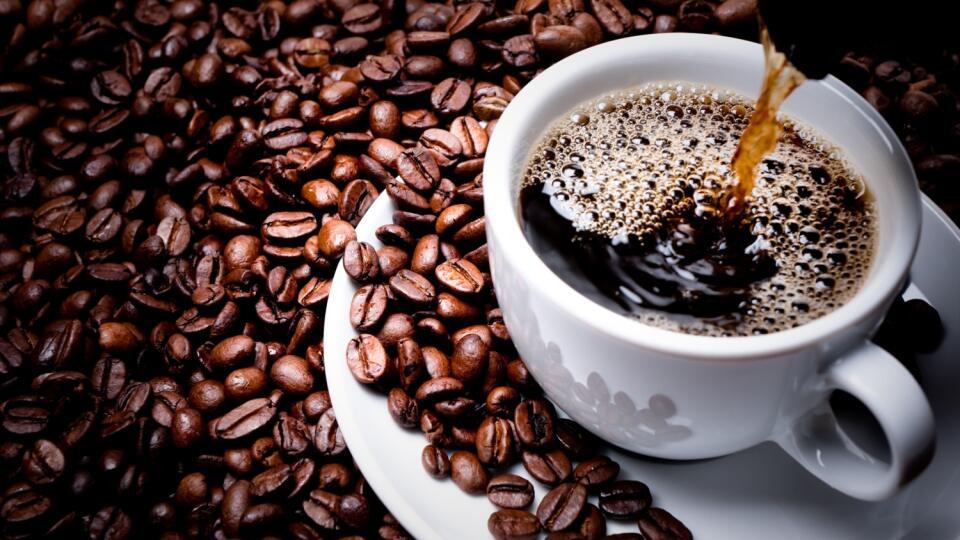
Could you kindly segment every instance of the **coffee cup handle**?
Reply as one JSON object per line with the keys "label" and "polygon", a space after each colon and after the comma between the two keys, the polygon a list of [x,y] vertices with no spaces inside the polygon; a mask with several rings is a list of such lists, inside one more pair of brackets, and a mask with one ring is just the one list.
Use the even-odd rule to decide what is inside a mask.
{"label": "coffee cup handle", "polygon": [[[813,474],[832,487],[851,496],[866,500],[880,500],[892,496],[899,488],[919,474],[930,461],[934,453],[935,431],[932,410],[922,390],[908,370],[894,357],[881,348],[868,341],[846,354],[823,370],[816,392],[820,394],[818,405],[804,413],[775,439],[783,449]],[[828,402],[831,392],[838,389],[846,391],[866,406],[882,428],[890,449],[890,463],[882,462],[862,450],[843,432]]]}

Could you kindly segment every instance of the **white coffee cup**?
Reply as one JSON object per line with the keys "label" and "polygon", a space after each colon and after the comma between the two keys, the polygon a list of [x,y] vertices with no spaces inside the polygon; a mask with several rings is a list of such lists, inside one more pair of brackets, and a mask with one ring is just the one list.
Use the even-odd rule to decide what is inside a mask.
{"label": "white coffee cup", "polygon": [[[763,70],[763,54],[759,44],[710,35],[668,34],[627,38],[592,47],[555,64],[531,81],[514,99],[498,122],[486,155],[484,177],[486,228],[493,276],[507,328],[530,371],[552,400],[575,420],[610,443],[645,455],[674,459],[710,458],[773,440],[822,481],[854,497],[870,500],[886,498],[922,471],[934,453],[934,428],[931,408],[916,381],[897,360],[868,340],[905,284],[920,232],[920,198],[911,162],[891,128],[858,94],[834,78],[804,83],[788,100],[783,111],[816,129],[843,150],[852,167],[862,173],[878,205],[878,243],[873,264],[860,291],[843,307],[800,327],[764,336],[718,338],[682,334],[648,326],[591,302],[550,271],[525,240],[518,215],[518,180],[531,150],[547,126],[577,104],[612,91],[657,81],[687,81],[731,89],[748,96],[758,96]],[[862,450],[843,432],[826,401],[834,389],[847,391],[866,405],[884,431],[890,450],[888,463]]]}

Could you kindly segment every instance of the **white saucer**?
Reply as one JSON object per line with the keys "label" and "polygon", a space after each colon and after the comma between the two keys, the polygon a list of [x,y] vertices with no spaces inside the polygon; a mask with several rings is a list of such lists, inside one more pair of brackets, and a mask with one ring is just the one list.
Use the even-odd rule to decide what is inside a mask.
{"label": "white saucer", "polygon": [[[960,538],[960,302],[960,229],[924,196],[923,231],[907,297],[925,296],[939,311],[948,333],[938,352],[920,357],[921,380],[937,418],[937,454],[928,469],[897,497],[875,504],[849,498],[819,482],[771,443],[719,459],[690,462],[653,460],[611,448],[605,452],[624,466],[620,477],[647,482],[654,495],[654,504],[665,507],[686,523],[698,539],[870,539],[955,540]],[[424,472],[419,461],[425,442],[420,431],[401,429],[388,414],[385,398],[355,381],[344,361],[347,341],[357,334],[348,322],[348,308],[355,287],[341,267],[337,269],[328,303],[324,334],[327,382],[341,430],[360,469],[388,509],[419,540],[489,538],[485,522],[494,508],[485,497],[465,495],[450,481],[435,481]],[[394,205],[386,195],[375,202],[357,229],[358,237],[379,247],[374,231],[379,226],[390,222]],[[627,522],[611,526],[607,532],[637,532],[635,523]],[[545,492],[537,484],[537,501]]]}

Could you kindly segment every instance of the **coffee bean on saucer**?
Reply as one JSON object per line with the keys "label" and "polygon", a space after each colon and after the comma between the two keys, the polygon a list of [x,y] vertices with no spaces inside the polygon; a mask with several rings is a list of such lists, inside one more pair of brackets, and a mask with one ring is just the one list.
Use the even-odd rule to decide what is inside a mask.
{"label": "coffee bean on saucer", "polygon": [[614,480],[617,476],[620,470],[620,465],[605,456],[600,456],[584,461],[578,464],[573,473],[573,479],[578,482],[592,489],[605,485]]}
{"label": "coffee bean on saucer", "polygon": [[536,481],[548,486],[555,486],[567,480],[573,471],[568,457],[561,450],[552,450],[546,452],[522,451],[522,462],[525,469]]}
{"label": "coffee bean on saucer", "polygon": [[604,514],[614,519],[634,519],[638,517],[650,506],[652,498],[648,487],[643,482],[628,480],[618,480],[601,489],[599,496],[599,507]]}
{"label": "coffee bean on saucer", "polygon": [[422,452],[422,464],[427,473],[436,478],[442,478],[446,477],[450,474],[451,466],[450,460],[445,451],[433,445],[426,445]]}
{"label": "coffee bean on saucer", "polygon": [[495,505],[501,508],[521,509],[527,507],[533,502],[534,496],[533,486],[525,479],[519,476],[511,474],[501,474],[492,478],[488,484],[486,490],[488,499]]}
{"label": "coffee bean on saucer", "polygon": [[491,514],[488,520],[488,530],[493,537],[498,540],[524,540],[536,538],[540,530],[540,524],[537,516],[529,512],[513,509],[502,509]]}
{"label": "coffee bean on saucer", "polygon": [[462,490],[467,493],[475,494],[484,492],[489,481],[489,474],[475,454],[465,451],[456,451],[450,457],[450,463],[451,477],[454,483]]}
{"label": "coffee bean on saucer", "polygon": [[678,540],[692,540],[693,536],[689,529],[666,510],[656,507],[651,507],[647,511],[638,521],[638,526],[643,536],[649,539]]}
{"label": "coffee bean on saucer", "polygon": [[539,505],[536,514],[544,529],[551,532],[563,530],[571,526],[579,516],[584,508],[587,500],[587,492],[586,487],[578,483],[564,483],[554,488],[544,496]]}

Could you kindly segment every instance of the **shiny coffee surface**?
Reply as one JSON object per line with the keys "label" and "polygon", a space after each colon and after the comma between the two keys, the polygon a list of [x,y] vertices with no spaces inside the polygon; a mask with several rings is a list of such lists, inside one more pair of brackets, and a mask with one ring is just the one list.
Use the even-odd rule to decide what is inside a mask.
{"label": "shiny coffee surface", "polygon": [[784,131],[776,150],[761,163],[748,208],[735,221],[725,217],[719,206],[736,181],[729,163],[754,107],[752,100],[725,90],[669,81],[611,94],[582,104],[547,130],[529,159],[522,181],[521,204],[525,235],[544,262],[567,283],[595,301],[651,325],[687,333],[719,336],[770,333],[804,324],[836,309],[853,297],[870,269],[876,233],[874,204],[861,178],[844,162],[842,154],[809,128],[783,117]]}

